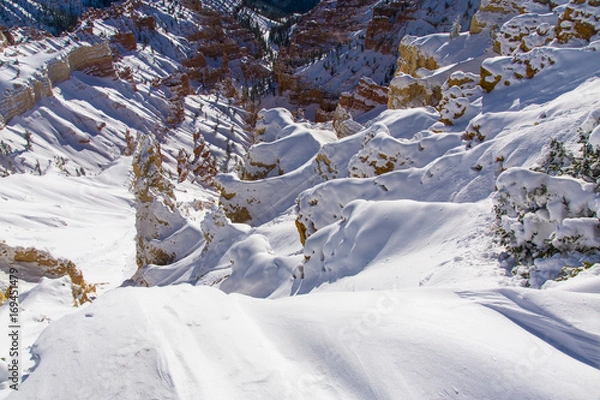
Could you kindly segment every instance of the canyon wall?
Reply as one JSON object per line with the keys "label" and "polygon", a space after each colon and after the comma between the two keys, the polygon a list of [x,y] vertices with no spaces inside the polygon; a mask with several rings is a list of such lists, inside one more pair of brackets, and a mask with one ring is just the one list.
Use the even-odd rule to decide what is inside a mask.
{"label": "canyon wall", "polygon": [[[53,86],[70,78],[73,71],[80,71],[91,75],[103,77],[114,76],[113,55],[110,46],[105,41],[94,45],[77,47],[72,49],[66,54],[48,61],[42,68],[35,73],[24,83],[13,84],[13,86],[6,89],[0,96],[0,130],[14,117],[20,115],[33,108],[41,98],[53,96],[52,90]],[[2,42],[0,37],[0,47]]]}

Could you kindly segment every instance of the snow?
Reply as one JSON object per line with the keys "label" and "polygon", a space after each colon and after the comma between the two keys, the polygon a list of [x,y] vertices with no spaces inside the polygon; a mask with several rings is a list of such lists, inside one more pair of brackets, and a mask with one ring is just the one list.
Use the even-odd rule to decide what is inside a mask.
{"label": "snow", "polygon": [[[188,21],[172,31],[160,29],[148,47],[140,46],[118,60],[118,68],[132,67],[137,91],[125,81],[76,72],[30,110],[10,120],[0,132],[0,139],[13,150],[0,156],[0,165],[7,176],[0,179],[0,240],[8,246],[31,246],[74,262],[88,283],[98,287],[93,302],[74,307],[69,277],[35,279],[24,275],[20,281],[21,369],[24,376],[17,393],[8,389],[9,335],[0,335],[0,398],[48,399],[338,398],[597,399],[600,392],[600,245],[598,185],[573,176],[554,176],[531,170],[545,162],[553,138],[575,153],[581,148],[580,133],[592,147],[600,145],[600,77],[597,70],[600,41],[547,42],[530,27],[543,20],[550,35],[567,2],[546,14],[548,6],[526,2],[522,16],[503,15],[500,31],[517,36],[524,32],[536,48],[526,52],[500,42],[502,55],[494,53],[488,30],[479,35],[464,33],[450,41],[448,33],[405,37],[404,43],[439,61],[436,71],[418,70],[424,80],[440,85],[448,106],[372,111],[361,116],[349,137],[338,138],[331,123],[311,123],[282,108],[261,109],[255,129],[248,132],[245,110],[219,93],[204,93],[196,85],[183,102],[184,121],[167,129],[170,89],[150,84],[179,70],[178,52],[190,50],[182,33]],[[166,237],[148,239],[178,256],[168,265],[136,265],[136,205],[134,173],[127,137],[150,134],[160,143],[164,178],[175,186],[158,219]],[[75,44],[62,37],[8,47],[1,56],[0,89],[11,87],[17,70],[23,84]],[[176,157],[180,149],[190,150],[200,129],[221,169],[214,188],[178,181]],[[499,239],[500,228],[513,233],[514,247],[538,246],[540,253],[520,261]],[[349,63],[365,73],[364,54],[351,45],[346,54]],[[330,55],[299,72],[317,81]],[[111,19],[94,23],[95,32],[116,32],[123,22]],[[5,294],[11,263],[0,262],[0,287]],[[172,18],[158,6],[144,10],[155,14],[160,27]],[[238,1],[206,1],[211,9],[230,10]],[[493,89],[480,88],[481,67],[488,71],[487,84],[501,78]],[[352,72],[342,71],[327,83],[340,86]],[[432,31],[423,21],[414,21],[415,36]],[[0,325],[8,326],[10,309],[0,306]],[[447,78],[473,80],[464,86],[446,86]],[[468,112],[445,125],[439,119],[464,110]],[[29,149],[24,132],[32,133]]]}
{"label": "snow", "polygon": [[[379,84],[386,84],[396,67],[397,54],[397,43],[401,38],[412,35],[426,36],[438,32],[449,32],[454,19],[459,16],[463,27],[468,28],[472,16],[479,6],[479,0],[469,1],[462,0],[444,3],[437,1],[406,2],[398,16],[394,18],[384,13],[380,15],[381,19],[389,16],[393,31],[380,33],[388,36],[392,49],[388,53],[365,49],[364,40],[367,31],[366,27],[373,16],[375,8],[384,8],[391,2],[380,0],[356,5],[357,13],[356,22],[347,27],[347,40],[337,48],[333,49],[314,62],[299,67],[296,73],[306,82],[323,88],[332,93],[340,94],[356,87],[364,75]],[[322,2],[321,6],[333,13],[339,12],[336,1]],[[456,52],[458,47],[454,47],[449,53]],[[354,12],[351,7],[349,13]]]}
{"label": "snow", "polygon": [[48,250],[56,257],[64,257],[74,262],[83,272],[86,280],[99,285],[99,289],[116,287],[135,271],[133,239],[135,234],[133,208],[133,198],[129,190],[129,169],[130,159],[126,158],[116,163],[97,176],[83,177],[68,177],[53,169],[43,176],[26,174],[14,175],[4,178],[0,187],[0,200],[3,211],[0,216],[1,235],[10,246],[33,246]]}
{"label": "snow", "polygon": [[[259,112],[259,119],[262,119],[257,126],[257,133],[266,130],[258,135],[258,143],[250,148],[247,154],[246,170],[250,173],[261,173],[260,167],[265,165],[278,167],[272,172],[280,174],[296,170],[312,158],[319,150],[323,144],[334,141],[338,138],[330,131],[324,131],[311,130],[310,124],[295,124],[291,119],[291,115],[286,109],[275,109],[264,112]],[[283,114],[276,117],[269,115],[274,113]],[[264,123],[268,128],[262,128]],[[255,168],[257,162],[259,168]],[[286,126],[282,129],[277,127]]]}
{"label": "snow", "polygon": [[[523,297],[525,289],[456,293],[440,289],[398,290],[317,294],[274,300],[254,299],[239,295],[227,295],[212,288],[180,285],[162,288],[126,288],[108,293],[88,308],[50,325],[33,348],[39,364],[21,386],[19,397],[83,398],[94,396],[138,399],[158,397],[165,399],[204,397],[251,398],[391,398],[400,393],[410,399],[439,397],[498,398],[594,399],[599,387],[599,372],[593,365],[598,355],[596,322],[592,318],[600,305],[600,298],[565,292],[529,292]],[[578,309],[578,330],[564,329],[568,322],[547,314],[547,309],[566,306],[566,311]],[[545,331],[569,347],[563,350],[549,344]],[[62,386],[44,377],[57,371],[70,371],[60,375]],[[126,372],[128,379],[114,379]],[[494,306],[482,305],[481,301],[492,302]]]}
{"label": "snow", "polygon": [[[323,290],[354,290],[387,289],[391,287],[416,287],[425,285],[454,286],[458,281],[463,288],[472,285],[481,287],[503,280],[501,271],[487,271],[479,269],[487,262],[485,253],[481,255],[481,244],[487,242],[487,247],[492,247],[490,233],[476,227],[486,218],[487,204],[421,203],[408,200],[374,202],[355,199],[343,208],[340,222],[319,230],[306,241],[305,251],[304,278],[299,285],[299,293],[307,293],[318,287]],[[455,226],[461,226],[462,234],[455,233]],[[472,268],[473,274],[464,273]],[[468,281],[481,279],[476,283]]]}

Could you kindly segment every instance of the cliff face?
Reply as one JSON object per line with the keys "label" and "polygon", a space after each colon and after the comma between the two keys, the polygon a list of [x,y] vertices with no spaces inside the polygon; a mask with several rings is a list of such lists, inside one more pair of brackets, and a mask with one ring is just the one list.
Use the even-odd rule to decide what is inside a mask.
{"label": "cliff face", "polygon": [[59,56],[46,62],[44,66],[38,70],[26,81],[22,83],[17,83],[3,92],[0,98],[0,128],[4,127],[13,117],[20,115],[33,108],[42,97],[49,97],[53,95],[52,90],[53,86],[70,78],[73,71],[80,71],[91,75],[103,77],[114,76],[113,55],[108,43],[103,42],[93,45],[76,47],[72,49],[64,56]]}
{"label": "cliff face", "polygon": [[132,187],[136,200],[136,261],[139,269],[149,264],[164,265],[173,262],[177,256],[172,244],[166,239],[176,231],[182,228],[184,221],[175,205],[175,196],[173,190],[173,186],[165,176],[162,166],[162,155],[160,146],[152,136],[142,134],[138,139],[137,147],[133,157],[132,165],[134,174]]}
{"label": "cliff face", "polygon": [[[315,113],[315,122],[332,117],[339,98],[347,109],[350,98],[344,92],[359,92],[362,77],[369,77],[376,85],[387,85],[393,77],[401,38],[407,35],[421,35],[449,31],[455,18],[459,15],[461,24],[466,28],[480,1],[437,2],[432,0],[408,1],[361,0],[357,1],[322,1],[309,13],[303,16],[294,27],[289,44],[280,51],[274,70],[281,95],[288,91],[292,103],[305,107],[315,103],[322,108]],[[413,72],[423,65],[407,65]],[[412,60],[418,63],[423,61],[426,67],[436,68],[423,60]],[[365,107],[359,104],[358,109]]]}
{"label": "cliff face", "polygon": [[23,113],[33,108],[40,99],[45,96],[52,96],[52,85],[47,75],[34,79],[29,85],[15,84],[12,89],[6,90],[2,98],[0,98],[0,128],[4,127],[7,122],[14,117]]}
{"label": "cliff face", "polygon": [[[337,104],[337,100],[341,92],[325,88],[321,85],[309,82],[304,78],[296,73],[298,68],[310,65],[324,57],[339,57],[339,52],[344,45],[348,47],[359,44],[351,44],[354,40],[353,33],[358,30],[367,30],[372,7],[378,0],[358,0],[341,2],[331,1],[323,1],[310,12],[302,17],[295,27],[291,37],[289,46],[281,49],[273,69],[279,88],[280,94],[287,91],[292,102],[300,106],[307,106],[311,104],[318,104],[323,111],[333,112]],[[373,48],[378,47],[376,43],[377,38],[376,27],[372,26],[370,30],[370,44]]]}
{"label": "cliff face", "polygon": [[69,63],[68,58],[59,58],[51,60],[47,65],[47,72],[50,82],[54,85],[67,80],[70,78],[72,71],[71,67]]}
{"label": "cliff face", "polygon": [[374,81],[366,77],[362,77],[355,92],[346,92],[342,94],[339,101],[339,105],[353,114],[359,114],[369,111],[378,106],[387,105],[388,97],[388,88],[384,86],[376,84]]}
{"label": "cliff face", "polygon": [[367,27],[365,41],[365,49],[372,50],[385,54],[391,54],[395,52],[398,42],[398,31],[403,23],[414,18],[410,14],[406,12],[410,7],[408,2],[396,2],[379,4],[373,8],[373,16]]}
{"label": "cliff face", "polygon": [[115,76],[113,64],[113,55],[108,43],[104,42],[90,46],[84,46],[73,49],[68,56],[68,60],[72,71],[80,71],[90,75],[101,77]]}

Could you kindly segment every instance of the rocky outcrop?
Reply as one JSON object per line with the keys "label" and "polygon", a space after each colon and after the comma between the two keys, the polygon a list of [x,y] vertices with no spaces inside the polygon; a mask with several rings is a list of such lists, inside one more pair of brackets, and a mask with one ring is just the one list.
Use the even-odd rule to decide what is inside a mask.
{"label": "rocky outcrop", "polygon": [[181,2],[183,6],[189,9],[194,11],[199,12],[203,10],[203,5],[201,1],[195,0],[182,0]]}
{"label": "rocky outcrop", "polygon": [[413,37],[405,37],[401,42],[399,46],[400,56],[398,60],[398,68],[396,72],[396,77],[391,81],[389,89],[388,108],[395,109],[431,105],[436,106],[441,98],[441,89],[439,84],[422,79],[418,71],[421,69],[432,71],[439,68],[438,63],[434,57],[425,53],[416,45],[412,41]]}
{"label": "rocky outcrop", "polygon": [[494,43],[494,49],[496,53],[503,55],[511,55],[516,51],[527,52],[536,47],[540,47],[546,45],[552,41],[556,35],[557,15],[550,13],[545,14],[527,14],[516,16],[502,26],[497,33]]}
{"label": "rocky outcrop", "polygon": [[15,84],[6,89],[0,98],[0,128],[4,127],[13,117],[20,115],[34,107],[41,98],[53,96],[52,89],[54,85],[70,78],[73,71],[79,71],[96,76],[105,77],[115,75],[112,52],[108,43],[103,42],[94,45],[75,47],[64,56],[60,56],[47,62],[42,68],[31,76],[27,82]]}
{"label": "rocky outcrop", "polygon": [[393,109],[413,108],[431,105],[432,106],[437,106],[442,98],[441,86],[436,82],[425,79],[416,78],[405,74],[395,77],[390,84],[388,104],[388,108]]}
{"label": "rocky outcrop", "polygon": [[414,18],[405,14],[405,12],[410,6],[409,2],[405,1],[396,1],[398,2],[384,3],[378,5],[373,8],[373,16],[367,27],[365,41],[365,49],[372,50],[385,54],[390,54],[396,50],[398,35],[398,30],[402,23]]}
{"label": "rocky outcrop", "polygon": [[[336,96],[328,93],[321,88],[315,87],[305,82],[294,74],[292,69],[280,63],[276,63],[274,67],[274,72],[278,85],[278,90],[280,95],[284,95],[285,92],[288,92],[288,97],[296,105],[303,107],[313,104],[319,105],[321,109],[327,112],[331,112],[335,109],[337,102]],[[291,57],[284,49],[279,57]]]}
{"label": "rocky outcrop", "polygon": [[[190,35],[190,40],[195,41],[198,47],[198,51],[206,57],[217,59],[221,57],[225,54],[229,61],[242,58],[249,47],[251,52],[256,52],[258,46],[252,35],[239,24],[233,17],[214,11],[208,9],[204,9],[198,12],[198,22],[203,28]],[[246,46],[246,50],[241,49]]]}
{"label": "rocky outcrop", "polygon": [[115,76],[115,72],[113,64],[113,55],[109,45],[105,41],[91,46],[83,46],[74,48],[68,55],[68,60],[71,67],[72,71],[80,71],[90,75],[101,77]]}
{"label": "rocky outcrop", "polygon": [[207,145],[201,132],[199,131],[193,133],[193,145],[192,154],[188,154],[186,150],[182,148],[179,152],[177,158],[177,165],[178,181],[182,182],[189,178],[192,183],[199,183],[208,186],[212,185],[214,178],[218,172],[216,162],[210,150]]}
{"label": "rocky outcrop", "polygon": [[482,0],[479,9],[474,15],[471,21],[470,30],[471,35],[481,33],[484,29],[488,29],[492,34],[507,21],[513,17],[524,12],[523,2],[515,0]]}
{"label": "rocky outcrop", "polygon": [[47,71],[48,77],[52,85],[55,85],[61,82],[68,80],[71,76],[72,71],[71,67],[67,58],[58,58],[50,61],[47,65]]}
{"label": "rocky outcrop", "polygon": [[203,54],[202,53],[198,53],[184,60],[183,61],[183,65],[191,70],[198,70],[203,68],[207,66],[207,63],[205,58]]}
{"label": "rocky outcrop", "polygon": [[[202,85],[202,89],[207,91],[216,89],[219,83],[232,77],[244,82],[245,86],[251,87],[255,83],[261,82],[271,77],[271,71],[264,67],[258,59],[262,56],[262,51],[253,35],[234,18],[206,8],[194,7],[194,27],[186,34],[192,50],[182,62],[186,72],[190,79],[199,81]],[[232,71],[229,64],[235,61],[235,66]]]}
{"label": "rocky outcrop", "polygon": [[14,268],[19,279],[30,282],[38,282],[42,277],[46,277],[54,279],[66,276],[70,276],[74,305],[77,306],[86,302],[90,302],[90,294],[96,292],[96,287],[85,282],[82,272],[77,267],[72,261],[62,258],[55,258],[49,252],[30,247],[26,248],[21,246],[13,247],[4,243],[0,243],[0,268],[7,274],[11,273],[10,270]]}
{"label": "rocky outcrop", "polygon": [[149,31],[154,31],[156,27],[155,19],[151,16],[140,16],[134,15],[132,18],[138,31],[146,30]]}
{"label": "rocky outcrop", "polygon": [[33,108],[40,99],[46,96],[52,96],[51,83],[47,75],[32,79],[30,83],[26,85],[20,84],[16,84],[11,88],[5,91],[2,98],[0,98],[0,128],[4,127],[6,123],[14,117],[23,113]]}
{"label": "rocky outcrop", "polygon": [[153,87],[166,89],[169,103],[169,113],[167,117],[167,124],[173,127],[179,125],[185,119],[185,111],[183,101],[184,97],[192,93],[192,90],[189,83],[189,78],[187,74],[179,72],[177,72],[167,77],[152,82]]}
{"label": "rocky outcrop", "polygon": [[600,32],[600,1],[596,0],[574,0],[568,4],[559,19],[557,29],[557,38],[560,43],[566,43],[574,39],[580,39],[588,41]]}
{"label": "rocky outcrop", "polygon": [[177,72],[167,77],[160,80],[158,84],[152,84],[156,87],[165,86],[168,90],[172,97],[184,97],[192,93],[189,81],[189,77],[184,73]]}
{"label": "rocky outcrop", "polygon": [[397,62],[398,68],[396,74],[402,73],[416,78],[420,77],[417,71],[422,68],[429,70],[434,70],[440,67],[434,57],[423,53],[420,48],[412,43],[411,38],[406,38],[406,40],[402,40],[399,46],[399,51],[400,55]]}
{"label": "rocky outcrop", "polygon": [[174,261],[177,255],[172,245],[167,238],[184,225],[185,221],[175,206],[175,197],[172,184],[164,175],[162,168],[162,156],[159,144],[154,138],[148,135],[141,135],[138,139],[138,144],[132,162],[134,176],[132,186],[136,201],[136,261],[139,268],[152,264],[157,265],[165,265]]}
{"label": "rocky outcrop", "polygon": [[506,86],[510,86],[514,82],[525,79],[531,79],[542,70],[557,63],[554,57],[556,57],[555,50],[551,48],[544,48],[521,54],[515,54],[512,58],[494,59],[487,60],[482,63],[480,71],[480,80],[479,85],[487,92],[491,92],[497,85],[501,83]]}
{"label": "rocky outcrop", "polygon": [[378,106],[387,105],[388,101],[388,88],[384,86],[376,84],[373,80],[367,77],[362,77],[355,92],[351,93],[348,92],[342,93],[338,104],[353,114],[360,114],[369,111]]}
{"label": "rocky outcrop", "polygon": [[243,57],[241,61],[241,68],[245,79],[250,82],[257,81],[266,81],[272,77],[272,71],[265,66],[261,64],[253,62],[249,57]]}
{"label": "rocky outcrop", "polygon": [[457,71],[451,75],[442,87],[442,98],[438,106],[438,110],[440,113],[440,121],[446,125],[453,125],[459,121],[463,120],[467,120],[473,117],[477,110],[472,103],[473,100],[482,94],[482,89],[479,85],[480,77],[476,74]]}
{"label": "rocky outcrop", "polygon": [[337,136],[340,138],[350,136],[360,131],[363,127],[358,123],[354,121],[350,112],[343,108],[341,104],[339,104],[334,113],[332,123]]}
{"label": "rocky outcrop", "polygon": [[124,50],[128,51],[132,51],[136,50],[137,46],[136,38],[132,32],[119,32],[111,37],[111,42],[115,44],[120,45]]}
{"label": "rocky outcrop", "polygon": [[[513,17],[505,23],[494,33],[494,50],[498,53],[504,55],[510,55],[516,52],[527,52],[537,47],[548,45],[555,39],[562,45],[575,40],[583,41],[579,45],[584,45],[600,32],[600,2],[593,0],[574,0],[560,8],[551,2],[536,5],[538,10],[534,13],[523,11],[524,7],[520,10],[521,14]],[[499,12],[498,20],[515,14],[514,8],[510,11]]]}

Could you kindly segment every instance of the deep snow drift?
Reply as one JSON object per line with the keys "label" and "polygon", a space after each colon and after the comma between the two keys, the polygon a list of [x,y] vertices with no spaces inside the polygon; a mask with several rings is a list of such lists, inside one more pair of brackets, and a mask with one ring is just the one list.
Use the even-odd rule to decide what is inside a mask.
{"label": "deep snow drift", "polygon": [[[592,399],[598,391],[597,347],[600,331],[593,315],[599,311],[599,301],[589,301],[590,294],[559,291],[526,293],[521,289],[503,289],[486,292],[453,293],[447,290],[430,289],[345,292],[300,296],[272,301],[225,294],[212,288],[183,285],[161,288],[127,288],[108,293],[91,306],[50,326],[32,350],[40,363],[22,387],[20,397],[78,398],[90,397],[139,399],[232,398],[396,398],[399,394],[406,399],[441,398],[497,398]],[[565,321],[547,314],[557,308],[572,317]],[[47,377],[59,373],[60,386]]]}

